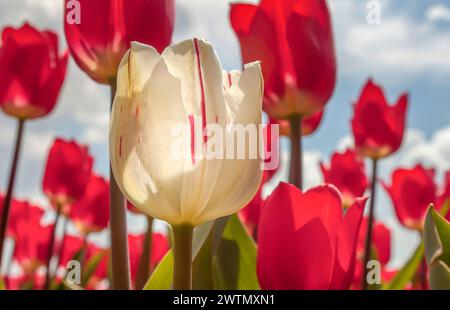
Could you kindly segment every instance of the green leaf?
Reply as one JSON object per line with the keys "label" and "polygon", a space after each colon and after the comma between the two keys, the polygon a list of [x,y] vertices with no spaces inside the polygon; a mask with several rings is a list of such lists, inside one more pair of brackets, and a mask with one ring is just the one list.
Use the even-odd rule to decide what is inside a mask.
{"label": "green leaf", "polygon": [[425,253],[426,258],[429,268],[430,287],[433,289],[450,289],[450,223],[441,215],[435,210],[434,206],[430,206],[427,212],[424,231]]}
{"label": "green leaf", "polygon": [[[212,279],[211,275],[207,273],[208,269],[202,270],[203,274],[195,274],[200,270],[199,266],[207,259],[209,255],[214,255],[214,251],[218,246],[219,240],[228,219],[228,217],[224,217],[213,221],[202,224],[195,229],[193,239],[193,251],[192,255],[193,259],[193,287],[198,288],[210,287],[210,279]],[[143,289],[146,290],[170,290],[172,285],[173,269],[173,255],[171,249],[163,258],[153,272],[150,278]]]}
{"label": "green leaf", "polygon": [[260,289],[257,278],[256,271],[256,246],[253,240],[248,234],[236,214],[233,214],[230,218],[218,247],[216,255],[213,259],[213,269],[215,288],[226,290],[232,289],[243,290],[256,290]]}
{"label": "green leaf", "polygon": [[424,255],[424,246],[422,241],[412,256],[404,266],[389,283],[383,285],[383,290],[403,290],[407,283],[408,283],[412,280],[418,269],[420,265]]}
{"label": "green leaf", "polygon": [[142,290],[170,290],[172,285],[173,272],[173,268],[174,260],[172,251],[170,250],[159,263],[156,267],[152,274],[150,278]]}
{"label": "green leaf", "polygon": [[101,251],[89,259],[86,263],[84,267],[82,278],[82,287],[86,287],[87,284],[90,278],[93,274],[107,253],[103,251]]}

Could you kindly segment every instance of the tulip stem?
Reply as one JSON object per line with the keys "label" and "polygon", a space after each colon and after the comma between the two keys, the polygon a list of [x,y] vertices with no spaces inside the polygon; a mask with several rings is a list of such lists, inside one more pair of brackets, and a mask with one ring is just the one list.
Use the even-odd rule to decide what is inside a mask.
{"label": "tulip stem", "polygon": [[366,235],[365,246],[364,254],[363,267],[362,289],[367,291],[368,287],[367,276],[368,272],[367,265],[371,257],[371,251],[372,237],[374,217],[375,202],[376,192],[377,168],[378,164],[378,160],[373,158],[372,167],[371,193],[369,209],[369,213],[367,229]]}
{"label": "tulip stem", "polygon": [[143,252],[139,263],[138,272],[136,280],[136,289],[142,289],[146,283],[151,273],[150,266],[152,246],[152,242],[153,228],[152,230],[153,222],[153,218],[149,216],[146,216],[147,222],[147,229],[145,235],[143,247]]}
{"label": "tulip stem", "polygon": [[21,119],[18,119],[16,138],[12,161],[11,165],[9,178],[8,183],[7,191],[4,199],[2,212],[0,222],[0,268],[2,267],[3,249],[5,239],[8,220],[11,204],[14,186],[17,172],[18,164],[22,141],[24,128],[25,120]]}
{"label": "tulip stem", "polygon": [[51,261],[53,254],[54,247],[56,236],[57,227],[59,220],[62,206],[59,202],[56,207],[56,216],[53,228],[51,234],[48,246],[47,252],[46,273],[44,288],[44,289],[48,290],[50,287],[50,282],[51,274],[50,269]]}
{"label": "tulip stem", "polygon": [[303,182],[302,173],[303,175],[302,166],[303,162],[302,141],[301,127],[302,119],[301,115],[295,114],[289,119],[290,125],[291,154],[290,161],[290,171],[289,182],[294,185],[302,191],[303,186]]}
{"label": "tulip stem", "polygon": [[187,224],[181,224],[179,225],[173,226],[174,242],[173,252],[174,254],[174,263],[173,286],[174,290],[192,290],[192,246],[193,234],[194,226]]}
{"label": "tulip stem", "polygon": [[[112,282],[112,288],[118,290],[130,290],[130,266],[128,248],[127,228],[125,204],[124,198],[117,184],[110,165],[110,228],[111,248]],[[111,103],[110,108],[112,109],[117,86],[115,78],[110,82],[111,94]]]}

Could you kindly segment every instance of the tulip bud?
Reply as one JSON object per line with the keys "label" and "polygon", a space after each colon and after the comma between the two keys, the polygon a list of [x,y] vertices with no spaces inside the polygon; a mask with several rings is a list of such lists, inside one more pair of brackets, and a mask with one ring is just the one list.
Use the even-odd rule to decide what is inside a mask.
{"label": "tulip bud", "polygon": [[396,105],[390,106],[387,102],[382,88],[377,85],[370,79],[364,87],[360,97],[354,106],[354,115],[351,124],[356,147],[357,151],[364,155],[376,160],[387,156],[397,151],[401,145],[403,139],[408,98],[407,94],[403,94],[398,100]]}
{"label": "tulip bud", "polygon": [[[261,159],[248,156],[242,159],[222,155],[239,152],[239,147],[222,143],[233,135],[232,126],[257,126],[261,123],[263,84],[260,66],[257,62],[246,65],[244,72],[234,71],[224,74],[213,47],[205,41],[194,39],[170,46],[161,55],[152,47],[134,42],[123,59],[119,68],[115,101],[113,106],[110,137],[110,152],[112,169],[119,186],[129,201],[147,215],[164,220],[173,225],[184,224],[195,225],[234,213],[247,204],[257,191],[262,176]],[[224,147],[212,157],[207,155],[213,146]],[[253,145],[246,144],[243,148],[247,155]],[[177,128],[187,129],[177,134]],[[215,129],[213,134],[208,134],[210,129]],[[185,143],[178,148],[180,141]]]}
{"label": "tulip bud", "polygon": [[68,58],[68,52],[58,54],[58,38],[56,34],[50,31],[40,31],[26,23],[18,29],[8,27],[3,30],[1,43],[0,56],[0,106],[5,113],[22,120],[42,117],[50,113],[55,105],[65,77]]}
{"label": "tulip bud", "polygon": [[392,175],[392,184],[390,185],[383,182],[383,186],[390,196],[392,200],[397,217],[401,224],[408,228],[421,230],[423,228],[424,220],[427,208],[430,204],[435,203],[437,186],[434,181],[435,172],[434,169],[426,169],[421,165],[417,165],[411,169],[396,169]]}

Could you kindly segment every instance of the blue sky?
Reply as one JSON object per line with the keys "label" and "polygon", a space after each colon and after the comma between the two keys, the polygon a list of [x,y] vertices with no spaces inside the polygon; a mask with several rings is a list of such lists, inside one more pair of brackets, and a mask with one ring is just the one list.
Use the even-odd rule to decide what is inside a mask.
{"label": "blue sky", "polygon": [[[408,128],[404,146],[400,152],[381,164],[381,177],[386,180],[394,166],[410,166],[419,162],[436,167],[440,175],[450,167],[450,22],[450,1],[417,0],[413,1],[381,0],[381,25],[369,25],[366,20],[367,10],[365,0],[329,0],[333,18],[338,64],[338,81],[334,95],[329,103],[322,125],[316,134],[306,139],[306,182],[309,187],[322,181],[317,165],[320,160],[328,160],[330,153],[351,143],[349,121],[351,117],[351,104],[359,95],[359,91],[369,76],[385,87],[388,100],[393,103],[401,92],[410,92],[410,107],[408,113]],[[21,161],[16,190],[17,196],[30,199],[45,206],[47,202],[41,191],[41,180],[47,151],[55,136],[74,138],[89,145],[96,159],[94,169],[105,176],[107,172],[107,143],[109,96],[108,88],[96,84],[80,71],[71,60],[67,78],[58,106],[48,118],[27,123],[24,152]],[[211,41],[216,48],[225,69],[233,69],[242,67],[237,41],[229,25],[228,12],[229,0],[176,0],[176,23],[174,41],[197,36]],[[59,33],[62,46],[66,46],[62,31],[63,0],[0,0],[0,26],[21,24],[25,19],[42,28],[51,28]],[[394,265],[400,264],[411,252],[417,242],[417,236],[400,228],[394,217],[390,202],[380,188],[377,215],[394,230]],[[5,189],[15,127],[14,119],[0,115],[0,189]],[[283,152],[284,163],[278,176],[267,188],[266,193],[280,180],[287,177],[287,152]],[[131,231],[140,231],[144,227],[143,221],[134,218],[130,220]],[[282,141],[285,150],[288,142]]]}

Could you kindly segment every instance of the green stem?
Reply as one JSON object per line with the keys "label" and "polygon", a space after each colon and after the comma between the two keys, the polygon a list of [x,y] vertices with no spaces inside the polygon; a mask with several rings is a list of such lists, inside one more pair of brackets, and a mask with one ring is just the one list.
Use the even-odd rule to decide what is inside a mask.
{"label": "green stem", "polygon": [[368,289],[367,275],[368,273],[367,264],[371,257],[371,251],[372,237],[374,218],[375,201],[376,193],[377,168],[378,161],[377,159],[373,159],[372,169],[371,192],[371,196],[370,201],[368,222],[366,236],[364,256],[363,264],[363,268],[362,289],[364,290]]}
{"label": "green stem", "polygon": [[151,273],[150,266],[152,245],[152,241],[153,229],[152,230],[153,222],[153,218],[149,216],[146,216],[147,222],[147,232],[146,230],[143,246],[143,252],[139,264],[138,269],[138,273],[136,279],[136,289],[142,289],[147,281]]}
{"label": "green stem", "polygon": [[303,159],[302,144],[302,140],[301,127],[302,119],[301,115],[297,114],[292,116],[289,120],[290,124],[290,136],[291,144],[290,171],[289,182],[298,187],[301,191],[303,187],[302,166]]}
{"label": "green stem", "polygon": [[173,285],[173,289],[178,290],[192,290],[192,248],[193,232],[194,226],[187,224],[181,224],[179,225],[173,226],[174,242],[173,252],[174,254],[174,264]]}
{"label": "green stem", "polygon": [[[112,288],[120,290],[130,290],[130,266],[128,249],[127,226],[126,219],[125,200],[117,184],[110,165],[110,222],[111,254],[112,276]],[[111,110],[112,108],[116,91],[116,81],[115,79],[110,82],[111,90]]]}
{"label": "green stem", "polygon": [[11,204],[15,181],[18,168],[18,163],[22,142],[25,120],[21,119],[18,119],[16,139],[15,144],[8,183],[7,191],[3,203],[3,209],[1,214],[0,223],[0,269],[2,266],[2,262],[4,246],[5,239],[8,220]]}

